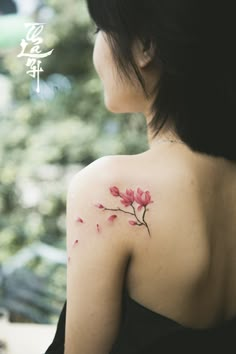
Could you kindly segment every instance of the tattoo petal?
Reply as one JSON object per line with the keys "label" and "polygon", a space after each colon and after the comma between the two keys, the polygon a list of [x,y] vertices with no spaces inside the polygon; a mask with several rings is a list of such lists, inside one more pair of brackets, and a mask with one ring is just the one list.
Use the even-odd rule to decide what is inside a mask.
{"label": "tattoo petal", "polygon": [[128,221],[130,225],[134,226],[137,225],[137,222],[132,220],[130,220]]}
{"label": "tattoo petal", "polygon": [[79,242],[78,239],[76,239],[73,244],[73,247],[75,247],[78,243]]}
{"label": "tattoo petal", "polygon": [[84,220],[80,217],[79,217],[75,220],[80,223],[84,223]]}
{"label": "tattoo petal", "polygon": [[108,219],[108,221],[113,222],[117,217],[117,215],[111,215]]}

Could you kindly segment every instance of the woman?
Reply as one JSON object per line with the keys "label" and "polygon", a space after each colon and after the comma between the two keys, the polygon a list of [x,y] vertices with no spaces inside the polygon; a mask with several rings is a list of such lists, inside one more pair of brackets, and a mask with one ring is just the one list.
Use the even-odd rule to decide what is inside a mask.
{"label": "woman", "polygon": [[231,344],[236,351],[236,181],[236,142],[233,128],[236,117],[235,86],[235,59],[232,46],[234,20],[230,19],[231,10],[228,4],[217,8],[217,4],[197,0],[135,0],[87,0],[89,12],[97,28],[93,57],[94,66],[103,84],[106,109],[115,113],[142,112],[146,118],[149,150],[136,155],[108,156],[98,159],[76,175],[71,182],[67,199],[67,250],[68,254],[67,287],[67,300],[62,311],[54,340],[46,353],[87,354],[146,354],[179,352],[184,353],[214,352],[229,353]]}

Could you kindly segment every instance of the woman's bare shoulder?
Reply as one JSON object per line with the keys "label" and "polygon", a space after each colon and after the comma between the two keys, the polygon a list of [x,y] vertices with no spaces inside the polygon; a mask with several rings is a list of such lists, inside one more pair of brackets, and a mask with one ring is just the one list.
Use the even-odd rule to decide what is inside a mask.
{"label": "woman's bare shoulder", "polygon": [[[149,153],[134,155],[117,155],[105,156],[95,161],[80,172],[85,175],[84,179],[89,185],[89,192],[92,196],[96,196],[99,200],[103,200],[106,206],[111,204],[110,198],[113,198],[115,203],[111,209],[118,209],[116,214],[122,224],[129,247],[133,250],[133,254],[142,253],[144,249],[164,249],[172,255],[170,258],[175,268],[179,265],[189,266],[189,259],[191,259],[192,271],[199,270],[199,264],[205,264],[208,258],[207,240],[205,236],[205,222],[199,202],[199,190],[197,177],[187,162],[183,158],[175,156],[155,157]],[[189,251],[185,254],[185,262],[183,262],[183,254],[173,249],[174,245]],[[112,187],[116,187],[115,197],[108,191]],[[166,246],[171,247],[168,251]],[[170,253],[172,248],[174,253]]]}

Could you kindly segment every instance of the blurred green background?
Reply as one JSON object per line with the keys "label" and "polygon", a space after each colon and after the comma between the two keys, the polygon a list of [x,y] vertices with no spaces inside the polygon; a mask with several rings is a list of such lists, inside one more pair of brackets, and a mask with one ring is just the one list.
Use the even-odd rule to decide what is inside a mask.
{"label": "blurred green background", "polygon": [[[52,249],[66,251],[66,240],[65,217],[67,188],[73,175],[83,167],[102,156],[117,154],[135,154],[143,151],[147,148],[145,120],[140,114],[115,114],[108,111],[105,106],[102,85],[92,64],[92,56],[95,37],[93,24],[88,15],[85,0],[47,0],[37,2],[34,11],[27,15],[19,13],[0,15],[0,32],[0,85],[1,89],[0,102],[0,271],[2,268],[2,279],[0,295],[0,305],[9,309],[12,321],[26,321],[50,323],[55,322],[62,302],[66,295],[65,291],[66,265],[56,257],[55,253],[49,254]],[[36,80],[27,74],[26,58],[17,56],[21,50],[20,43],[25,31],[24,22],[46,22],[42,35],[43,39],[41,47],[44,53],[54,48],[53,54],[42,60],[42,67],[44,71],[40,73],[40,93],[36,93]],[[36,280],[37,299],[30,304],[33,289],[22,295],[17,306],[17,297],[20,291],[17,287],[31,278]],[[31,256],[20,256],[25,249]],[[43,244],[52,248],[39,249]],[[55,293],[60,294],[60,300],[55,299]],[[34,315],[28,315],[30,305]],[[9,286],[10,277],[13,285]],[[59,300],[58,307],[54,304]],[[51,306],[48,310],[46,304]],[[28,286],[25,282],[24,289]]]}

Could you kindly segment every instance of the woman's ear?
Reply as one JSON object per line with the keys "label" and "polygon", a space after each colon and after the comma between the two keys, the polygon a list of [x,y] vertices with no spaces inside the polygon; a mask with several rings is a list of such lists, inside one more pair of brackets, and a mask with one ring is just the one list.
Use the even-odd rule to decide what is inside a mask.
{"label": "woman's ear", "polygon": [[133,48],[133,54],[137,64],[141,69],[145,68],[152,60],[155,54],[153,43],[149,40],[144,43],[137,39],[134,41]]}

